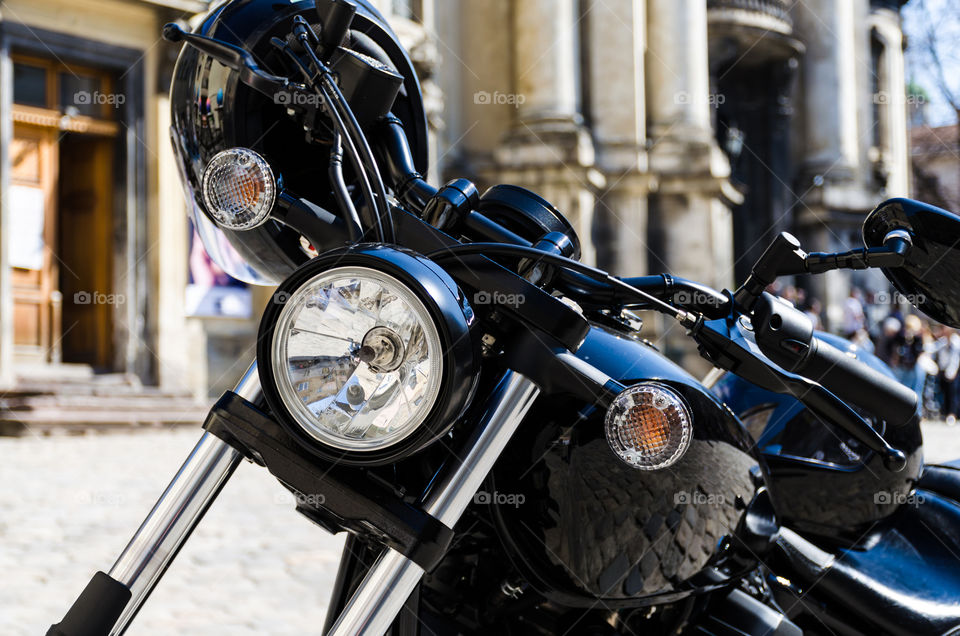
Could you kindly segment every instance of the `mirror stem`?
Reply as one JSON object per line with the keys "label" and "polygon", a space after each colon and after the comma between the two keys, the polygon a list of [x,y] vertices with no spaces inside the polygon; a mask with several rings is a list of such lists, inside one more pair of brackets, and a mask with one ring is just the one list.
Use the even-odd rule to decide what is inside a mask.
{"label": "mirror stem", "polygon": [[816,274],[838,269],[863,269],[879,267],[886,268],[901,267],[912,245],[910,234],[903,230],[894,230],[888,234],[882,247],[868,248],[863,248],[842,253],[809,253],[804,260],[804,268],[807,273]]}

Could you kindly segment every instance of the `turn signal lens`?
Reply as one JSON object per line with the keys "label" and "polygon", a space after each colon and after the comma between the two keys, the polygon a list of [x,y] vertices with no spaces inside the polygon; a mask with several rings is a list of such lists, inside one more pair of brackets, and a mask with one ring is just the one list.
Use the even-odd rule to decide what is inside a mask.
{"label": "turn signal lens", "polygon": [[202,183],[202,194],[206,210],[219,225],[232,230],[247,230],[257,227],[266,221],[273,206],[276,194],[276,183],[271,167],[264,158],[250,149],[237,147],[219,152],[212,158],[204,172]]}
{"label": "turn signal lens", "polygon": [[616,397],[608,410],[605,421],[605,432],[609,445],[621,460],[633,467],[643,470],[657,470],[674,464],[682,457],[689,447],[692,436],[692,420],[688,410],[681,397],[673,390],[657,383],[644,383],[627,388]]}

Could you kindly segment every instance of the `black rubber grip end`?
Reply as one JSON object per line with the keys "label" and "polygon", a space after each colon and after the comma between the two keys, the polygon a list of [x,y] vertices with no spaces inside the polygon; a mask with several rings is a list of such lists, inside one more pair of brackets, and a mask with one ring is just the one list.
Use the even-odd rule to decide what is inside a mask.
{"label": "black rubber grip end", "polygon": [[53,626],[47,631],[47,636],[108,636],[130,599],[132,594],[129,589],[103,572],[97,572],[68,611],[61,622]]}
{"label": "black rubber grip end", "polygon": [[183,40],[185,33],[179,25],[175,23],[166,23],[162,29],[162,37],[167,41],[175,43]]}

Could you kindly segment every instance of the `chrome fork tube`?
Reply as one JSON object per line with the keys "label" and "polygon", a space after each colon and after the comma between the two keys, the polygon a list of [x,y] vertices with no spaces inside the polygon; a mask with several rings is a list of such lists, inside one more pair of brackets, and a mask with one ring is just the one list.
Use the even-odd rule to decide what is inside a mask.
{"label": "chrome fork tube", "polygon": [[[538,388],[531,380],[516,372],[508,372],[494,392],[473,436],[467,443],[457,465],[448,467],[420,504],[424,509],[451,529],[460,518],[501,453],[540,392]],[[385,633],[424,574],[422,568],[394,550],[385,549],[362,581],[327,636],[381,635]]]}
{"label": "chrome fork tube", "polygon": [[[131,590],[131,598],[110,634],[122,634],[185,542],[242,460],[240,452],[211,433],[205,432],[109,572],[109,576]],[[233,391],[250,402],[257,402],[261,393],[257,364],[253,362]]]}

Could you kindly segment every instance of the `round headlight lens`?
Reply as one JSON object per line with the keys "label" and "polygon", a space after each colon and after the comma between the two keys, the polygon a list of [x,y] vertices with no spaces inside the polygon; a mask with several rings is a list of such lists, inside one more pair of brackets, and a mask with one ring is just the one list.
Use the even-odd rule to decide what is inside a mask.
{"label": "round headlight lens", "polygon": [[381,271],[358,265],[332,268],[310,279],[287,299],[277,321],[271,362],[279,395],[294,419],[310,436],[327,445],[347,451],[373,451],[395,444],[412,434],[424,422],[438,398],[442,386],[443,349],[437,327],[422,300],[401,281]]}
{"label": "round headlight lens", "polygon": [[204,172],[202,182],[202,196],[207,211],[217,223],[228,229],[243,230],[255,228],[266,221],[273,206],[276,194],[276,182],[271,168],[267,161],[257,153],[250,149],[238,147],[219,152],[211,159]]}
{"label": "round headlight lens", "polygon": [[678,461],[685,453],[689,447],[692,436],[692,419],[681,397],[671,389],[656,383],[644,383],[627,388],[615,397],[608,411],[605,419],[605,432],[609,445],[621,460],[634,467],[643,470],[655,470],[667,467]]}

